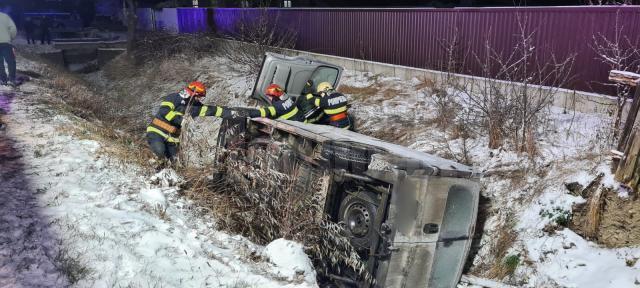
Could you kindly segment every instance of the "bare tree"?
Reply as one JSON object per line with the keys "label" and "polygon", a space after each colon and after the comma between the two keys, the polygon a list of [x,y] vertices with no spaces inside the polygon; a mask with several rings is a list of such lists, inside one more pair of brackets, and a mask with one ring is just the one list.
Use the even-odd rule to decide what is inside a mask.
{"label": "bare tree", "polygon": [[[597,58],[603,63],[609,66],[609,70],[627,71],[636,73],[640,72],[640,51],[638,43],[640,38],[635,38],[633,41],[623,34],[624,27],[620,22],[620,12],[616,16],[615,30],[613,36],[607,36],[601,33],[593,36],[592,49],[597,53]],[[612,134],[611,141],[615,141],[619,136],[622,119],[622,115],[628,100],[631,96],[631,87],[620,83],[600,83],[600,84],[614,87],[616,92],[616,109],[611,129]]]}
{"label": "bare tree", "polygon": [[250,68],[247,72],[253,74],[257,73],[261,67],[264,54],[269,51],[280,51],[284,49],[294,48],[297,37],[296,31],[290,27],[282,27],[279,23],[281,19],[280,12],[263,8],[258,11],[247,11],[243,13],[236,24],[234,33],[225,36],[238,42],[234,43],[230,43],[222,49],[222,53],[227,57],[233,61],[247,66]]}
{"label": "bare tree", "polygon": [[134,44],[136,40],[136,31],[137,27],[138,19],[136,12],[137,4],[137,0],[126,0],[126,6],[123,11],[125,14],[127,21],[127,53],[130,54],[134,49]]}

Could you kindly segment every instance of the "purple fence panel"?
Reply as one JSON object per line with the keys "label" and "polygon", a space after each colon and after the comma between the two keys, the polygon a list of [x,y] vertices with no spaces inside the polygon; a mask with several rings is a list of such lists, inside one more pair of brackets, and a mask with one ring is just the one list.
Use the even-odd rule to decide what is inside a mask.
{"label": "purple fence panel", "polygon": [[203,32],[211,30],[207,21],[207,9],[177,8],[178,26],[180,33],[188,33]]}
{"label": "purple fence panel", "polygon": [[279,29],[294,29],[297,33],[296,49],[313,52],[435,70],[445,69],[447,61],[446,44],[457,38],[458,45],[455,52],[459,72],[475,75],[483,75],[480,63],[485,57],[487,45],[502,55],[512,54],[518,42],[521,24],[525,27],[525,33],[532,33],[532,42],[539,54],[539,60],[544,63],[550,59],[552,54],[559,58],[575,53],[577,58],[574,65],[575,81],[568,87],[585,91],[610,92],[602,83],[607,82],[608,67],[599,61],[593,49],[594,36],[603,35],[611,39],[615,37],[616,25],[623,28],[621,35],[634,43],[640,43],[640,6],[584,6],[577,7],[493,8],[415,9],[265,9],[206,8],[178,9],[180,32],[206,31],[206,26],[220,33],[233,34],[241,21],[246,23],[260,19],[263,13],[277,20]]}

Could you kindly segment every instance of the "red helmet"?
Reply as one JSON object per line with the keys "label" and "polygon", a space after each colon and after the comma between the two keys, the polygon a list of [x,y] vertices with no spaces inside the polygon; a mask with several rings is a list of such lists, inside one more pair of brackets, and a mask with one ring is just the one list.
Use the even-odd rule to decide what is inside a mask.
{"label": "red helmet", "polygon": [[278,98],[281,97],[284,93],[284,89],[283,91],[282,87],[277,84],[271,84],[266,88],[265,93],[265,95],[274,97]]}
{"label": "red helmet", "polygon": [[185,89],[189,96],[201,97],[205,97],[206,95],[206,89],[205,85],[201,82],[197,81],[192,81],[194,82],[189,83]]}

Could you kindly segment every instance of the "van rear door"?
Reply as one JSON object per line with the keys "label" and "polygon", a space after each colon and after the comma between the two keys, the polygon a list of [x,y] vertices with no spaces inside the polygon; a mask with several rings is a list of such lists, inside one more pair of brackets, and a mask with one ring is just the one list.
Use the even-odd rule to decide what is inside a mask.
{"label": "van rear door", "polygon": [[264,91],[269,84],[277,84],[283,87],[288,95],[294,97],[299,97],[307,80],[312,80],[314,84],[325,82],[330,82],[335,88],[338,85],[343,69],[342,67],[325,62],[318,61],[303,57],[293,57],[267,52],[265,56],[262,67],[252,93],[253,98],[269,103],[268,98],[264,95]]}

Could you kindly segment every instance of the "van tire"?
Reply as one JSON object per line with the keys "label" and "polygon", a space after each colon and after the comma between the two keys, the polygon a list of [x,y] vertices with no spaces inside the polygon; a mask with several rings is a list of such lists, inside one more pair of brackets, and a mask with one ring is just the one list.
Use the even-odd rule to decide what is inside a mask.
{"label": "van tire", "polygon": [[373,241],[378,235],[377,229],[374,226],[378,207],[375,203],[377,202],[370,193],[362,192],[363,193],[350,194],[344,198],[341,202],[338,221],[344,224],[345,233],[351,240],[351,244],[358,250],[369,249]]}

